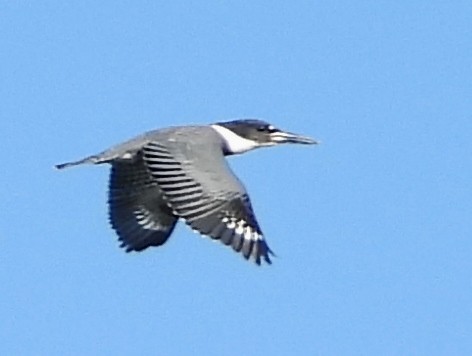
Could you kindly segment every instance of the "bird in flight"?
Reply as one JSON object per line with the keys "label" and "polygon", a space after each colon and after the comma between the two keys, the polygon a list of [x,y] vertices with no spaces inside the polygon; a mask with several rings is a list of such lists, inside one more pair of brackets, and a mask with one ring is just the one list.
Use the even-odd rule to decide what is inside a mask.
{"label": "bird in flight", "polygon": [[262,120],[244,119],[205,125],[179,126],[150,131],[95,155],[76,161],[55,165],[59,169],[82,164],[111,164],[108,199],[109,220],[126,252],[143,250],[149,247],[163,245],[172,233],[177,221],[181,219],[194,230],[215,240],[219,240],[244,256],[247,260],[251,259],[260,266],[262,259],[270,265],[273,253],[266,242],[253,210],[249,196],[244,186],[234,174],[225,160],[225,156],[243,153],[259,147],[269,147],[285,143],[316,144],[311,138],[283,131]]}

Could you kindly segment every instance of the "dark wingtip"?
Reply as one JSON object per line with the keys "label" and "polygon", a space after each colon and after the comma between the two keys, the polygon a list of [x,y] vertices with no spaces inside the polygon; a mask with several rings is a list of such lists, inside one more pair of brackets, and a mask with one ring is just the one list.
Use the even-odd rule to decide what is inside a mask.
{"label": "dark wingtip", "polygon": [[270,249],[265,241],[260,241],[256,251],[255,252],[254,257],[254,261],[256,265],[261,266],[262,262],[262,258],[268,265],[272,265],[272,261],[270,257],[271,256],[277,257],[274,252]]}
{"label": "dark wingtip", "polygon": [[264,255],[264,259],[268,264],[272,264],[272,260],[271,260],[270,256],[277,257],[277,256],[269,247],[267,251],[268,252]]}
{"label": "dark wingtip", "polygon": [[272,251],[272,250],[269,249],[266,254],[261,257],[263,257],[265,262],[269,265],[272,265],[272,261],[270,256],[277,257]]}

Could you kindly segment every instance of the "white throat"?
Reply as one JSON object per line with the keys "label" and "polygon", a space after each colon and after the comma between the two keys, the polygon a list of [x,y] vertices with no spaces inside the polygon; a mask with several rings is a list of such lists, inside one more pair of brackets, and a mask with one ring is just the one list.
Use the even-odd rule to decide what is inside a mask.
{"label": "white throat", "polygon": [[246,139],[236,134],[232,131],[220,125],[215,124],[210,126],[222,137],[225,142],[226,147],[227,151],[232,152],[230,153],[237,154],[242,153],[253,149],[259,146],[257,143],[251,140]]}

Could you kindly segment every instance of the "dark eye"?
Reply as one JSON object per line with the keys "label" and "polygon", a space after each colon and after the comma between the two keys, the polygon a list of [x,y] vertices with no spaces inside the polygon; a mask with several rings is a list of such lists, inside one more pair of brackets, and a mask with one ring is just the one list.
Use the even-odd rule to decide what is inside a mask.
{"label": "dark eye", "polygon": [[271,125],[263,125],[258,127],[255,129],[259,132],[274,133],[279,131],[278,129]]}

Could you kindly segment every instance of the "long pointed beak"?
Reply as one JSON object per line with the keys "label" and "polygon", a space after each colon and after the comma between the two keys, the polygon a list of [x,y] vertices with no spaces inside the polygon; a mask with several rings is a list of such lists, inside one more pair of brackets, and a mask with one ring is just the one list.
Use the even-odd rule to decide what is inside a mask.
{"label": "long pointed beak", "polygon": [[319,141],[317,141],[309,137],[304,136],[292,133],[279,131],[280,132],[275,132],[271,134],[271,138],[272,142],[277,143],[286,143],[307,144],[319,144]]}

